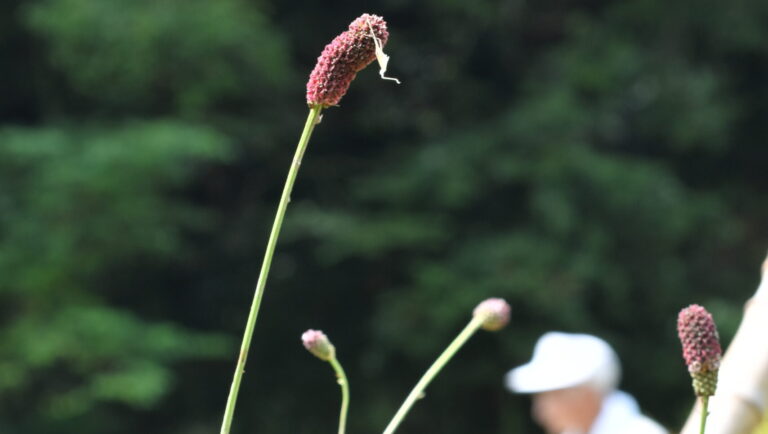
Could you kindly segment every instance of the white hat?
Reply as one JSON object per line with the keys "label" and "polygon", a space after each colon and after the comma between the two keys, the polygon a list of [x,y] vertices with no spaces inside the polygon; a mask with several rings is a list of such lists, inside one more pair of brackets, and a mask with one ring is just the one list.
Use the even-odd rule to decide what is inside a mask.
{"label": "white hat", "polygon": [[620,365],[617,356],[608,343],[594,336],[583,334],[574,334],[558,332],[548,332],[539,339],[535,347],[532,359],[529,363],[513,369],[506,374],[505,381],[506,387],[515,393],[535,393],[589,384],[605,394],[615,389],[620,378]]}

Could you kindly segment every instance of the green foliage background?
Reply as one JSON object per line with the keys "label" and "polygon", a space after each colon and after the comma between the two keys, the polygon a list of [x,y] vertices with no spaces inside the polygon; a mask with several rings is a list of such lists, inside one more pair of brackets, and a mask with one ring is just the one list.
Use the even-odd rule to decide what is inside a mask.
{"label": "green foliage background", "polygon": [[303,329],[320,327],[332,337],[352,381],[351,433],[380,431],[423,370],[466,321],[473,306],[488,296],[503,296],[514,305],[513,325],[500,334],[479,334],[437,380],[403,425],[402,433],[538,432],[528,419],[528,398],[509,395],[500,385],[505,370],[527,360],[536,337],[551,329],[600,334],[615,346],[624,362],[623,387],[637,397],[645,411],[672,429],[680,426],[692,401],[673,326],[678,309],[695,301],[713,311],[726,344],[737,327],[743,302],[753,290],[766,247],[768,132],[768,3],[761,1],[483,1],[271,2],[255,0],[6,0],[0,7],[0,431],[5,434],[217,433],[254,282],[279,193],[305,113],[304,82],[323,46],[363,11],[385,15],[390,25],[390,72],[405,82],[400,86],[379,80],[374,69],[362,71],[339,108],[328,109],[313,138],[295,190],[259,320],[233,432],[284,433],[333,432],[339,394],[330,369],[304,352],[298,340]]}

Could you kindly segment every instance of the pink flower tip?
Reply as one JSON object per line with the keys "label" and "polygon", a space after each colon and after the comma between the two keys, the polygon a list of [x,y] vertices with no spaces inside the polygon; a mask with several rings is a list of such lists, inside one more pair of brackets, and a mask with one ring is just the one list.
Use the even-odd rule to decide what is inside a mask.
{"label": "pink flower tip", "polygon": [[714,371],[718,369],[722,352],[719,340],[719,335],[712,316],[705,308],[699,305],[693,304],[681,310],[678,316],[677,325],[678,335],[682,345],[683,357],[690,372],[695,373],[706,371]]}
{"label": "pink flower tip", "polygon": [[382,17],[370,14],[363,14],[352,22],[347,30],[336,37],[324,49],[318,58],[317,63],[310,75],[307,85],[306,99],[310,107],[327,107],[337,105],[346,92],[357,73],[376,59],[376,44],[373,35],[377,38],[382,48],[386,43],[389,36],[386,23]]}
{"label": "pink flower tip", "polygon": [[691,305],[681,310],[678,316],[677,325],[678,335],[682,344],[683,356],[689,372],[693,381],[692,384],[695,394],[702,397],[714,395],[717,387],[719,366],[722,352],[717,329],[711,314],[704,307],[697,305]]}
{"label": "pink flower tip", "polygon": [[500,298],[490,298],[480,303],[474,310],[472,315],[476,318],[481,318],[483,321],[481,325],[482,328],[489,331],[496,331],[505,327],[510,320],[511,312],[511,307],[506,301]]}
{"label": "pink flower tip", "polygon": [[311,353],[322,360],[327,361],[335,358],[335,348],[331,343],[326,335],[322,331],[318,330],[309,329],[302,334],[302,341],[305,348]]}

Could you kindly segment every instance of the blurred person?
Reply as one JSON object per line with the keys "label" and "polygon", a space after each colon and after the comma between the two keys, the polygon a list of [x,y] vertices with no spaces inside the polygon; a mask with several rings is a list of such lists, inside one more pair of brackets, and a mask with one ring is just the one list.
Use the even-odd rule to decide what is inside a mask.
{"label": "blurred person", "polygon": [[506,387],[516,393],[533,394],[532,416],[549,434],[666,434],[666,430],[653,420],[641,414],[638,404],[632,396],[617,389],[621,371],[618,357],[608,343],[592,335],[550,332],[543,335],[536,344],[531,362],[508,371],[505,378]]}

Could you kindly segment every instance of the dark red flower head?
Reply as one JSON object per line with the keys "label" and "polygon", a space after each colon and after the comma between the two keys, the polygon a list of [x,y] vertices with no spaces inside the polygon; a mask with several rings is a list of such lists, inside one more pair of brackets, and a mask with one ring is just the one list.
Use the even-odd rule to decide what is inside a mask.
{"label": "dark red flower head", "polygon": [[698,396],[710,396],[714,394],[720,362],[722,352],[717,329],[711,314],[704,307],[697,305],[690,305],[679,313],[677,324],[678,335],[682,344],[683,354],[688,369],[694,380],[694,390]]}
{"label": "dark red flower head", "polygon": [[317,106],[327,107],[337,105],[346,92],[357,73],[376,59],[375,42],[371,34],[371,29],[383,48],[389,37],[385,20],[380,16],[368,14],[363,14],[352,22],[347,30],[336,37],[330,44],[326,45],[313,70],[307,83],[307,102],[310,107]]}

